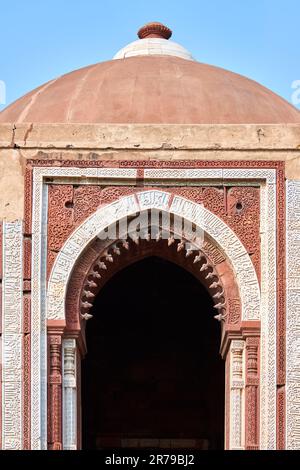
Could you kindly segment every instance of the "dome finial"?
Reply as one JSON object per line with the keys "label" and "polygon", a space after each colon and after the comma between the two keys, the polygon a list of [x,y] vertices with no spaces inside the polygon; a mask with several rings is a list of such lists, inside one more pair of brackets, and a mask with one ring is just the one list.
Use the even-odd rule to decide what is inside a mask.
{"label": "dome finial", "polygon": [[144,25],[144,26],[140,28],[137,34],[140,39],[151,38],[157,38],[164,39],[168,40],[172,35],[172,30],[170,29],[166,26],[161,23],[157,22],[151,22]]}

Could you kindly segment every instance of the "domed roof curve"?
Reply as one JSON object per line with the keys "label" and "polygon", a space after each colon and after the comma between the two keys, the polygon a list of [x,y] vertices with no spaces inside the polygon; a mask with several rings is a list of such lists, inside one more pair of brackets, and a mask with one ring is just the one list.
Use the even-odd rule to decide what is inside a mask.
{"label": "domed roof curve", "polygon": [[178,124],[269,124],[300,123],[300,112],[281,97],[254,81],[229,71],[214,66],[196,62],[188,51],[181,46],[168,40],[173,32],[159,23],[150,23],[139,30],[140,39],[122,49],[118,52],[113,60],[92,65],[69,73],[47,83],[19,99],[0,113],[0,123],[20,123],[24,122],[43,123],[115,123],[126,124],[131,123]]}

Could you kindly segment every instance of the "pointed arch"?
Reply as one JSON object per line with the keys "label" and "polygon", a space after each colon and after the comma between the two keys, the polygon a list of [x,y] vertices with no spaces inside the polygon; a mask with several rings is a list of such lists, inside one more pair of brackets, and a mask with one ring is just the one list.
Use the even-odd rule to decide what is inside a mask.
{"label": "pointed arch", "polygon": [[242,320],[260,320],[260,291],[257,276],[251,260],[244,246],[235,234],[221,219],[201,205],[179,196],[173,196],[166,191],[154,190],[148,190],[124,197],[106,206],[100,208],[80,225],[70,236],[59,253],[52,269],[48,283],[47,296],[47,320],[65,320],[65,301],[67,288],[70,277],[77,261],[95,238],[106,228],[124,218],[133,216],[141,211],[155,209],[181,217],[203,230],[211,238],[231,264],[236,278],[239,290],[242,310]]}

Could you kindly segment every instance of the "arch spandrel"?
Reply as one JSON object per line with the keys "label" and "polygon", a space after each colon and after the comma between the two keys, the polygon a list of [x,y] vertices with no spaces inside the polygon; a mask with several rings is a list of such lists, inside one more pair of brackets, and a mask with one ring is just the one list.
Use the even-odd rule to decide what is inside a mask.
{"label": "arch spandrel", "polygon": [[208,234],[208,235],[224,254],[232,266],[239,288],[242,311],[242,320],[260,320],[260,291],[257,276],[251,260],[244,246],[232,230],[217,216],[200,205],[177,195],[172,200],[172,195],[165,191],[152,190],[139,192],[134,195],[126,196],[113,203],[99,209],[81,224],[68,239],[57,257],[51,272],[48,284],[47,301],[47,320],[65,320],[65,301],[68,283],[72,272],[78,260],[92,241],[107,227],[123,218],[132,216],[143,210],[158,209],[181,217],[194,224]]}

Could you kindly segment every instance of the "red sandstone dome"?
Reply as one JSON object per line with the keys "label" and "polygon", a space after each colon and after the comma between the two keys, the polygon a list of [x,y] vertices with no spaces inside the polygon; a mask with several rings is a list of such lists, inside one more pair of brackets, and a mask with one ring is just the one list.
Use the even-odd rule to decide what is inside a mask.
{"label": "red sandstone dome", "polygon": [[300,112],[286,101],[261,85],[247,78],[220,68],[196,62],[182,46],[167,40],[172,34],[171,30],[158,23],[151,23],[140,29],[139,35],[142,39],[131,44],[120,51],[113,60],[86,67],[72,72],[49,82],[21,98],[0,113],[0,122],[18,123],[25,122],[48,123],[135,123],[176,124],[238,124],[255,123],[259,124],[300,123]]}

